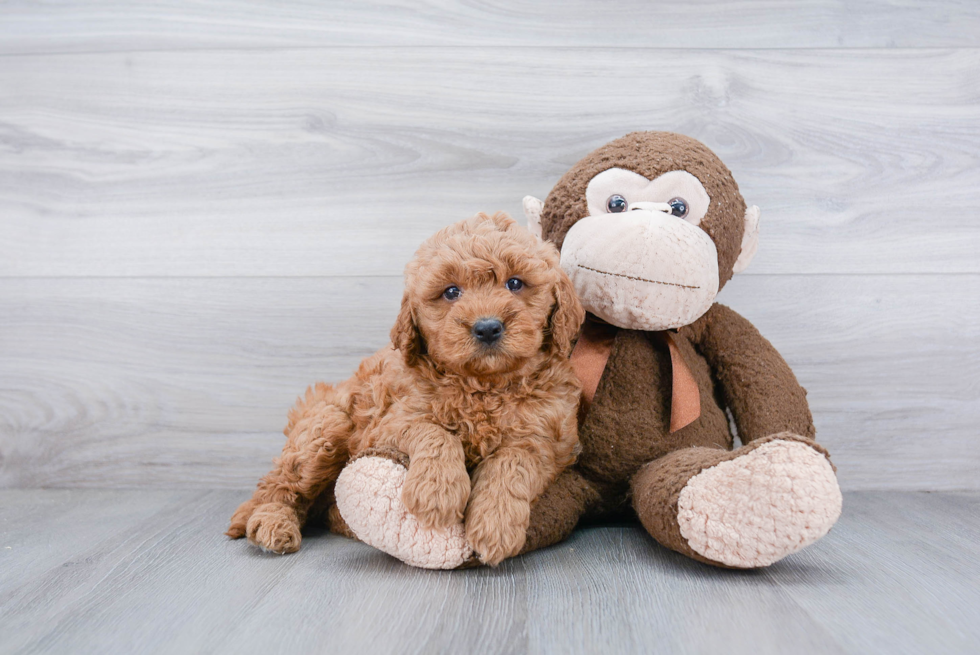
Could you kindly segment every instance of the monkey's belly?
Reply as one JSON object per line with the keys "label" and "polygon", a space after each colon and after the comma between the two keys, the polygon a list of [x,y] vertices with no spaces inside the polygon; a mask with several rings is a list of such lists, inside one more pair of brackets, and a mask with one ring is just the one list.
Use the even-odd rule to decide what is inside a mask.
{"label": "monkey's belly", "polygon": [[698,384],[701,397],[701,416],[691,424],[674,433],[670,433],[670,412],[672,385],[672,368],[668,349],[660,334],[621,330],[617,335],[604,372],[589,411],[579,431],[582,450],[577,467],[587,478],[596,482],[615,485],[626,483],[641,466],[680,448],[699,446],[731,449],[732,439],[725,414],[715,399],[710,369],[705,361],[681,338],[685,359]]}

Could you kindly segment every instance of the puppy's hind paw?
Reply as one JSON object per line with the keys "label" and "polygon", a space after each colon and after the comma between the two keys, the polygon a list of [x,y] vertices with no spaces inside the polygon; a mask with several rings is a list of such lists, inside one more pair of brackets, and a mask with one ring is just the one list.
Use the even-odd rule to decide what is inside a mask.
{"label": "puppy's hind paw", "polygon": [[280,554],[296,552],[301,547],[301,535],[299,521],[294,509],[278,503],[267,503],[256,508],[249,519],[246,526],[246,532],[249,542],[265,551]]}
{"label": "puppy's hind paw", "polygon": [[246,527],[249,519],[257,506],[257,504],[252,498],[239,506],[231,518],[229,527],[225,534],[233,539],[238,539],[246,536]]}
{"label": "puppy's hind paw", "polygon": [[416,517],[409,512],[401,500],[408,469],[398,459],[379,456],[363,456],[348,463],[338,479],[335,490],[337,506],[347,524],[360,540],[412,566],[431,569],[455,569],[469,562],[472,556],[472,550],[466,540],[462,522],[456,522],[445,529],[425,529]]}

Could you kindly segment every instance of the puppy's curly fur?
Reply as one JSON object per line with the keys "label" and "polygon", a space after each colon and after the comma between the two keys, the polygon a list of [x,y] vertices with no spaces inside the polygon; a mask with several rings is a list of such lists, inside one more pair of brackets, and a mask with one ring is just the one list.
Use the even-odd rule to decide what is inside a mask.
{"label": "puppy's curly fur", "polygon": [[[263,549],[280,553],[297,551],[301,541],[300,529],[314,503],[330,505],[335,481],[346,462],[369,448],[392,448],[408,456],[409,468],[403,493],[404,504],[425,527],[444,528],[464,519],[467,538],[483,562],[493,565],[519,552],[524,543],[531,504],[575,457],[578,449],[576,414],[581,389],[567,359],[584,315],[553,245],[538,240],[507,216],[480,214],[442,230],[424,243],[406,268],[404,296],[389,346],[363,361],[353,378],[335,386],[319,383],[310,388],[289,414],[286,444],[272,471],[260,481],[253,497],[236,510],[227,534],[235,539],[244,536]],[[478,338],[473,324],[488,317],[504,324],[499,341],[488,344]],[[461,291],[457,299],[443,294],[452,285]]]}

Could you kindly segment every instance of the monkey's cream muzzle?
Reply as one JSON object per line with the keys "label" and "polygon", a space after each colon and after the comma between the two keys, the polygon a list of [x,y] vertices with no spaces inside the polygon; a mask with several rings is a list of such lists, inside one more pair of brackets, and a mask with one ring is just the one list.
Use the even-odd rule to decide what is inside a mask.
{"label": "monkey's cream muzzle", "polygon": [[629,211],[588,216],[574,224],[565,237],[561,252],[561,265],[571,279],[581,302],[587,311],[616,326],[627,329],[654,331],[677,328],[692,323],[709,309],[718,292],[719,280],[716,246],[710,237],[696,225],[669,214],[669,205],[662,203],[633,202]]}

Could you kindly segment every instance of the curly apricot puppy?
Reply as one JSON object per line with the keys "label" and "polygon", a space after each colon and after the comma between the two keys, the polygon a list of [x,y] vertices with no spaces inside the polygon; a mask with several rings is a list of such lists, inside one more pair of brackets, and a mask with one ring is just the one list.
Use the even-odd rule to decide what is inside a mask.
{"label": "curly apricot puppy", "polygon": [[[423,244],[407,267],[401,311],[391,334],[392,344],[362,362],[354,377],[335,386],[317,383],[289,414],[284,451],[251,498],[234,513],[228,535],[234,538],[245,536],[256,546],[278,553],[295,552],[301,545],[300,531],[314,502],[331,504],[335,480],[346,462],[369,449],[394,449],[407,456],[409,465],[402,501],[424,527],[447,528],[465,518],[467,540],[484,563],[493,565],[519,552],[524,543],[531,504],[574,459],[578,450],[576,414],[581,389],[567,359],[584,314],[553,245],[539,241],[505,214],[479,215],[443,229]],[[335,505],[328,514],[337,521]]]}

